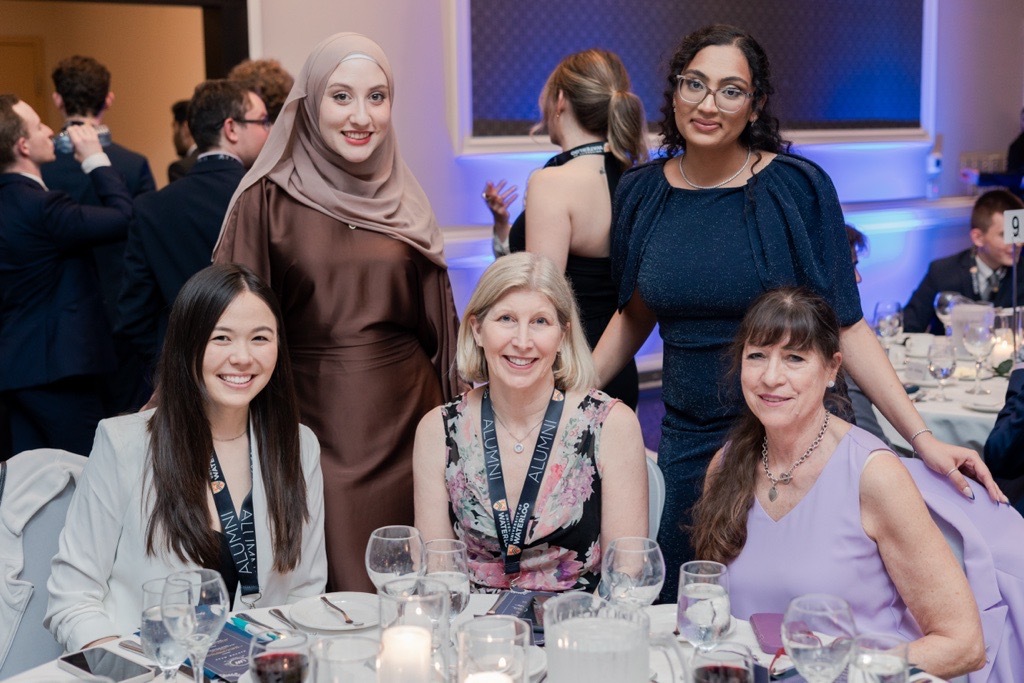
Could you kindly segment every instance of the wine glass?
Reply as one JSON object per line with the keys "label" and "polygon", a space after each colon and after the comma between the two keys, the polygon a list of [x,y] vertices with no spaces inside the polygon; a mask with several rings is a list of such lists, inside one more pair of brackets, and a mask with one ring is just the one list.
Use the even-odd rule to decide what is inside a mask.
{"label": "wine glass", "polygon": [[886,683],[906,683],[908,676],[908,643],[899,637],[887,634],[872,633],[859,635],[853,640],[848,678],[849,683],[876,683],[882,681]]}
{"label": "wine glass", "polygon": [[692,561],[683,564],[680,569],[677,610],[677,624],[679,632],[693,645],[698,648],[707,647],[719,640],[728,629],[731,623],[727,568],[722,563],[706,561]]}
{"label": "wine glass", "polygon": [[257,683],[303,683],[309,672],[309,662],[310,646],[309,637],[304,633],[286,629],[274,629],[277,639],[258,634],[250,641],[249,656],[249,671],[252,678]]}
{"label": "wine glass", "polygon": [[928,372],[938,381],[938,392],[933,400],[945,402],[950,400],[944,393],[945,382],[952,376],[956,366],[956,350],[949,337],[938,337],[932,342],[928,352]]}
{"label": "wine glass", "polygon": [[891,345],[903,330],[903,315],[901,303],[893,301],[885,301],[876,303],[875,312],[875,330],[888,357]]}
{"label": "wine glass", "polygon": [[798,671],[808,683],[832,683],[840,676],[847,664],[855,632],[854,620],[848,603],[840,597],[824,594],[809,594],[792,599],[784,615],[782,626],[782,640],[787,653],[793,661]]}
{"label": "wine glass", "polygon": [[401,525],[380,527],[372,533],[365,552],[365,563],[369,577],[379,592],[384,583],[399,577],[422,575],[425,570],[425,551],[421,536],[415,527]]}
{"label": "wine glass", "polygon": [[209,648],[219,635],[226,621],[229,607],[229,598],[223,579],[219,573],[210,569],[176,571],[167,577],[161,602],[161,609],[164,622],[168,630],[175,639],[185,646],[188,651],[196,683],[203,683],[203,665]]}
{"label": "wine glass", "polygon": [[695,650],[692,660],[693,683],[754,683],[755,659],[749,648],[743,644],[731,642],[721,642],[706,648]]}
{"label": "wine glass", "polygon": [[174,638],[168,630],[162,615],[162,603],[166,580],[164,577],[145,582],[142,586],[143,596],[143,608],[141,620],[140,638],[145,654],[159,666],[162,672],[164,681],[170,681],[174,679],[178,668],[184,661],[187,655],[186,647]]}
{"label": "wine glass", "polygon": [[946,337],[952,336],[952,329],[951,324],[953,307],[965,298],[957,292],[949,291],[941,291],[936,294],[934,301],[934,308],[936,316],[944,326]]}
{"label": "wine glass", "polygon": [[442,581],[448,588],[450,596],[449,619],[450,624],[463,612],[468,604],[470,591],[470,583],[468,567],[467,545],[463,541],[454,539],[435,539],[425,543],[426,574],[429,578]]}
{"label": "wine glass", "polygon": [[662,553],[657,542],[647,537],[620,537],[612,541],[602,559],[601,579],[597,590],[601,597],[612,602],[621,602],[641,608],[649,606],[657,599],[665,580],[665,565]]}
{"label": "wine glass", "polygon": [[378,683],[377,670],[377,663],[380,647],[379,639],[372,637],[345,635],[341,636],[319,638],[311,647],[312,678],[317,683]]}
{"label": "wine glass", "polygon": [[991,393],[988,389],[980,386],[980,377],[983,360],[990,354],[994,342],[992,324],[982,321],[973,321],[964,325],[963,332],[963,346],[975,361],[975,381],[972,387],[965,392],[976,396]]}

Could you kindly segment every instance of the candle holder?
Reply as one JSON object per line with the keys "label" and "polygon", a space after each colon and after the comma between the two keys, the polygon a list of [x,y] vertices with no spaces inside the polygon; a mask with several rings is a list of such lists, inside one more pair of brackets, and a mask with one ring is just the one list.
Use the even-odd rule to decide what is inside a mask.
{"label": "candle holder", "polygon": [[[380,683],[422,683],[448,680],[449,643],[448,614],[450,597],[447,585],[439,580],[415,576],[390,580],[381,586],[379,592],[380,602],[381,650],[378,678]],[[422,670],[423,642],[426,642],[429,666],[427,671]],[[394,630],[396,635],[388,636]]]}
{"label": "candle holder", "polygon": [[456,683],[528,683],[528,651],[532,633],[531,627],[526,621],[507,615],[490,615],[466,621],[456,629],[458,658]]}

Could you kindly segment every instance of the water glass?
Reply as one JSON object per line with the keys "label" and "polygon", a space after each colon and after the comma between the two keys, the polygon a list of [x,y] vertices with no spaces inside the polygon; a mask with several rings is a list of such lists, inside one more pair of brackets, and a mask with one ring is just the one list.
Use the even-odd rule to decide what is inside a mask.
{"label": "water glass", "polygon": [[679,632],[689,642],[696,647],[707,647],[720,639],[730,626],[731,620],[727,568],[722,563],[705,561],[691,561],[683,564],[680,569],[677,610],[677,624]]}
{"label": "water glass", "polygon": [[945,330],[945,334],[948,338],[952,333],[952,310],[955,305],[964,301],[970,301],[957,292],[949,291],[941,291],[935,295],[934,304],[934,308],[936,316],[944,326]]}
{"label": "water glass", "polygon": [[938,391],[933,400],[940,401],[947,401],[951,400],[944,393],[945,382],[953,375],[956,367],[956,350],[949,337],[937,337],[929,348],[928,355],[928,372],[938,381]]}
{"label": "water glass", "polygon": [[888,357],[890,348],[895,340],[903,331],[903,315],[901,303],[893,301],[877,303],[875,309],[875,330]]}
{"label": "water glass", "polygon": [[906,683],[909,675],[908,657],[908,645],[906,641],[898,637],[887,634],[860,634],[853,640],[848,677],[849,683]]}
{"label": "water glass", "polygon": [[470,584],[468,565],[467,546],[464,541],[453,539],[435,539],[425,543],[426,574],[429,578],[441,581],[448,587],[450,599],[449,612],[449,623],[453,622],[457,616],[464,611],[469,602]]}
{"label": "water glass", "polygon": [[312,679],[315,683],[377,683],[377,661],[380,647],[379,640],[363,636],[343,636],[319,638],[310,648]]}
{"label": "water glass", "polygon": [[383,584],[392,579],[413,575],[422,575],[425,570],[425,551],[421,536],[415,527],[402,525],[380,527],[372,533],[365,552],[365,564],[369,576],[379,592]]}
{"label": "water glass", "polygon": [[611,604],[599,597],[584,593],[568,593],[547,600],[544,611],[546,651],[548,659],[548,682],[553,683],[574,683],[581,680],[590,683],[639,683],[649,681],[649,654],[647,642],[649,619],[642,610],[623,604]]}
{"label": "water glass", "polygon": [[[530,624],[521,619],[505,615],[489,615],[463,622],[456,630],[457,654],[456,683],[471,683],[485,679],[500,680],[506,683],[528,683],[528,652],[532,630]],[[495,674],[489,677],[485,674]]]}
{"label": "water glass", "polygon": [[754,683],[755,659],[750,649],[743,644],[731,642],[721,642],[706,648],[696,649],[693,655],[692,666],[694,683]]}
{"label": "water glass", "polygon": [[970,322],[963,326],[963,343],[966,350],[975,360],[975,381],[972,388],[965,390],[968,394],[976,395],[989,394],[990,390],[980,386],[980,378],[983,361],[991,352],[994,340],[993,335],[993,325],[986,321]]}
{"label": "water glass", "polygon": [[854,620],[848,603],[840,597],[824,594],[810,594],[798,597],[791,601],[783,617],[782,636],[784,647],[800,674],[809,683],[833,683],[840,675],[847,665],[855,632]]}
{"label": "water glass", "polygon": [[613,602],[621,602],[638,607],[646,607],[654,603],[661,591],[661,587],[665,584],[665,559],[662,555],[658,542],[642,536],[622,536],[608,544],[608,548],[601,560],[601,581],[597,586],[597,594],[606,600]]}
{"label": "water glass", "polygon": [[161,611],[165,625],[173,637],[187,648],[191,662],[196,683],[203,683],[203,666],[208,650],[219,635],[226,621],[229,607],[229,597],[223,580],[219,573],[210,569],[177,571],[167,577],[161,602]]}
{"label": "water glass", "polygon": [[179,667],[184,661],[187,655],[186,647],[171,635],[164,622],[161,605],[163,597],[166,579],[160,578],[147,581],[142,585],[143,597],[143,610],[141,620],[140,638],[145,654],[160,667],[165,681],[173,680]]}
{"label": "water glass", "polygon": [[249,652],[249,673],[255,683],[304,683],[309,673],[310,645],[309,638],[305,633],[286,629],[275,629],[276,639],[268,637],[262,638],[258,635],[251,640]]}

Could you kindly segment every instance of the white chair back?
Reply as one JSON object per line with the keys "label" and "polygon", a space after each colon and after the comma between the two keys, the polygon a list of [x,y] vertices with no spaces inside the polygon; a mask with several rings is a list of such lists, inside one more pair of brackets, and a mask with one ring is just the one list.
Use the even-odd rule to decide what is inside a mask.
{"label": "white chair back", "polygon": [[657,539],[659,529],[666,497],[666,487],[663,475],[656,461],[656,454],[648,450],[646,461],[648,473],[649,503],[649,517],[648,538]]}
{"label": "white chair back", "polygon": [[[0,679],[5,679],[63,655],[63,650],[42,624],[48,601],[47,583],[52,559],[57,550],[59,538],[77,479],[87,461],[85,457],[54,449],[37,449],[16,455],[8,461],[8,474],[4,493],[0,503],[0,566],[4,570],[0,580]],[[9,571],[20,565],[22,558],[24,563],[20,573],[9,577]]]}

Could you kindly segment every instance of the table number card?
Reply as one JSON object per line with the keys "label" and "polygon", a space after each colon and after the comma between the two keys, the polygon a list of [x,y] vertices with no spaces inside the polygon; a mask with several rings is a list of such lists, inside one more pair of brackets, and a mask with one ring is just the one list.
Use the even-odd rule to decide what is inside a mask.
{"label": "table number card", "polygon": [[1024,243],[1024,209],[1018,210],[1004,211],[1004,239],[1007,244],[1020,244]]}

